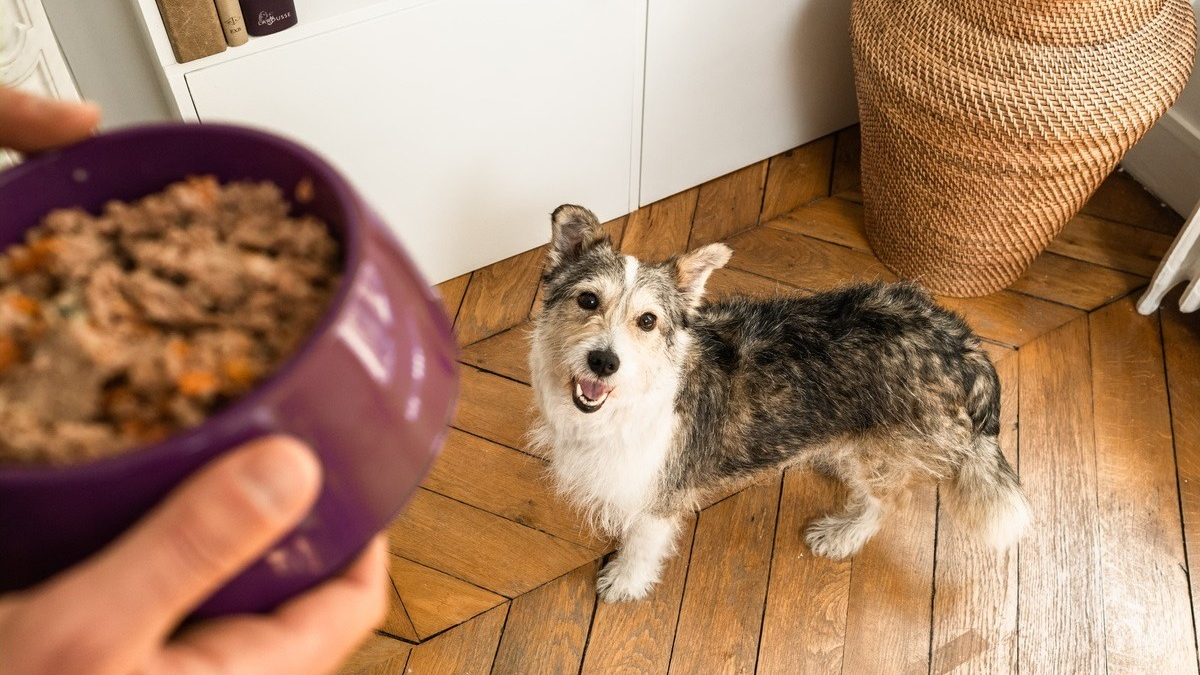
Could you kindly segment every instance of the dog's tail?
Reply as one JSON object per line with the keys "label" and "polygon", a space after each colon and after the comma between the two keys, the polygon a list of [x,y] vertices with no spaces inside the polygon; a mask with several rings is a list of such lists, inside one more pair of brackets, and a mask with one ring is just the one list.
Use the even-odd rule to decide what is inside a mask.
{"label": "dog's tail", "polygon": [[957,525],[999,550],[1007,549],[1019,539],[1030,520],[1030,510],[1017,476],[1001,452],[995,435],[976,434],[972,446],[942,493],[942,498]]}

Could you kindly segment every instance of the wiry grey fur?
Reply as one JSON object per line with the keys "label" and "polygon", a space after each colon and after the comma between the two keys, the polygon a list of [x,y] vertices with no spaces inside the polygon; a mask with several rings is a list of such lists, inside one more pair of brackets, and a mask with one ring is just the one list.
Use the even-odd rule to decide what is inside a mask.
{"label": "wiry grey fur", "polygon": [[[543,279],[545,303],[536,323],[531,361],[542,420],[534,434],[548,448],[558,485],[623,542],[620,556],[604,570],[598,587],[607,600],[641,598],[656,579],[681,515],[704,493],[769,469],[806,462],[842,479],[850,493],[844,512],[816,519],[805,537],[813,552],[837,558],[853,555],[877,530],[890,498],[917,477],[946,481],[942,497],[960,523],[1000,549],[1017,540],[1029,517],[1016,476],[998,447],[1000,389],[994,366],[963,319],[937,306],[920,287],[908,283],[859,285],[806,297],[702,301],[704,281],[731,253],[720,243],[656,264],[640,263],[616,252],[590,211],[565,204],[552,215],[553,240]],[[596,405],[563,406],[576,382],[586,380],[614,386]],[[601,376],[589,371],[585,354],[607,349],[634,371]],[[600,305],[593,311],[581,308],[580,293],[596,294]],[[640,330],[635,323],[648,312],[658,319],[653,331]]]}

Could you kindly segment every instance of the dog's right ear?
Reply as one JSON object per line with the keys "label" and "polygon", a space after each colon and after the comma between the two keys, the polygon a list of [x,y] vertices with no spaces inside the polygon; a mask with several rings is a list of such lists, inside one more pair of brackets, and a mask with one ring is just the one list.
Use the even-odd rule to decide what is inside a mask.
{"label": "dog's right ear", "polygon": [[610,241],[597,218],[590,210],[576,205],[564,204],[554,210],[551,217],[552,235],[546,269],[552,269],[565,262],[576,259],[589,249],[598,244]]}

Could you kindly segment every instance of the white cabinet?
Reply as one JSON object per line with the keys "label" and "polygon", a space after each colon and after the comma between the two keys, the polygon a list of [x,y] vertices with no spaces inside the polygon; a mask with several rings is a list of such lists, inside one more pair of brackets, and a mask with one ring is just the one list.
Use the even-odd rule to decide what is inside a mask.
{"label": "white cabinet", "polygon": [[830,133],[858,121],[849,40],[849,0],[651,0],[648,14],[640,203],[644,205]]}
{"label": "white cabinet", "polygon": [[586,204],[607,220],[636,209],[645,0],[435,0],[287,41],[285,30],[275,46],[237,55],[260,41],[194,63],[216,62],[183,72],[187,94],[199,121],[229,121],[267,128],[313,146],[342,170],[393,227],[431,282],[442,281],[545,243],[549,238],[549,212],[563,201]]}
{"label": "white cabinet", "polygon": [[188,64],[175,64],[154,0],[132,0],[138,8],[169,97],[184,120],[240,122],[285,134],[312,146],[340,167],[395,229],[431,281],[438,282],[547,242],[549,211],[564,201],[587,205],[605,220],[850,125],[856,118],[848,40],[849,0],[296,0],[299,26]]}

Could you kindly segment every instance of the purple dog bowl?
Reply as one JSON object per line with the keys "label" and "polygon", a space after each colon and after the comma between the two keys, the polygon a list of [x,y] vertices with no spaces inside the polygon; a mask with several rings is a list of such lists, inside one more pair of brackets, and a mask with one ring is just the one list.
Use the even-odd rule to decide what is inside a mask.
{"label": "purple dog bowl", "polygon": [[313,199],[292,209],[327,221],[344,248],[343,283],[325,317],[297,353],[247,395],[213,415],[201,425],[119,457],[63,468],[0,468],[0,592],[31,586],[95,553],[143,515],[184,478],[215,457],[244,442],[266,434],[285,433],[304,440],[315,449],[325,472],[322,491],[310,514],[266,554],[206,601],[195,614],[205,616],[267,610],[338,572],[398,513],[428,470],[444,438],[457,390],[456,346],[440,304],[381,221],[331,166],[301,146],[264,133],[232,126],[172,124],[137,128],[103,135],[64,150],[35,158],[0,174],[0,247],[17,242],[53,208],[79,206],[95,214],[108,200],[135,200],[189,175],[212,174],[222,181],[271,180],[291,196],[300,180],[312,181]]}

